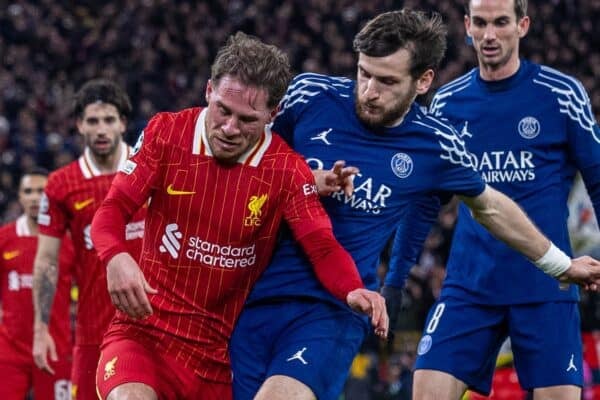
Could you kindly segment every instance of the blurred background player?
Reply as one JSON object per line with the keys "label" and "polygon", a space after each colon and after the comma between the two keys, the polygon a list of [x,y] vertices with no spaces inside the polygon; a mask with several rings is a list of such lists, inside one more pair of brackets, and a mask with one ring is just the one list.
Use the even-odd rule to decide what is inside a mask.
{"label": "blurred background player", "polygon": [[[375,330],[385,337],[388,324],[384,300],[378,293],[365,289],[350,256],[334,239],[329,219],[321,206],[311,171],[302,158],[266,126],[272,120],[290,79],[288,58],[278,49],[238,31],[220,50],[213,64],[205,95],[208,106],[186,109],[179,112],[156,114],[144,130],[140,151],[127,162],[115,179],[106,200],[96,214],[92,226],[92,235],[100,256],[107,264],[108,288],[113,302],[119,310],[104,339],[96,378],[100,398],[179,399],[231,399],[231,372],[228,350],[229,337],[249,291],[271,257],[281,222],[285,220],[313,263],[318,274],[337,298],[371,315]],[[135,210],[150,197],[143,251],[139,264],[125,251],[122,228]]]}
{"label": "blurred background player", "polygon": [[[579,81],[554,69],[519,58],[519,43],[530,27],[526,0],[470,0],[467,4],[464,20],[466,30],[476,52],[479,66],[444,86],[436,93],[430,108],[432,114],[451,120],[471,152],[474,165],[490,185],[505,193],[519,203],[536,224],[556,245],[570,253],[567,201],[576,172],[580,171],[596,211],[600,211],[600,130],[593,116],[588,96]],[[583,382],[582,349],[577,286],[559,283],[536,268],[530,262],[483,230],[474,220],[465,206],[461,205],[441,297],[430,313],[419,348],[414,383],[414,398],[418,400],[458,400],[467,387],[484,394],[489,393],[498,351],[506,336],[510,337],[516,370],[522,387],[533,391],[534,399],[579,399]]]}
{"label": "blurred background player", "polygon": [[[354,179],[354,191],[349,197],[342,191],[336,191],[322,200],[332,220],[336,237],[355,259],[366,288],[377,288],[376,271],[381,254],[389,238],[397,231],[400,239],[395,241],[400,260],[385,278],[384,294],[389,298],[390,319],[394,320],[394,306],[400,299],[390,293],[399,292],[437,213],[440,200],[455,193],[461,196],[481,225],[532,260],[542,260],[537,264],[554,277],[563,275],[583,284],[597,284],[600,277],[600,262],[589,258],[573,260],[557,249],[542,235],[513,201],[484,183],[455,129],[446,122],[427,114],[414,99],[427,92],[446,48],[446,28],[439,15],[405,9],[381,14],[368,22],[354,38],[354,48],[358,55],[356,80],[310,73],[298,75],[290,85],[273,126],[314,168],[331,168],[338,159],[361,170]],[[290,238],[284,236],[269,266],[256,284],[237,323],[231,343],[235,396],[237,400],[258,399],[338,399],[352,360],[361,345],[368,326],[324,290],[315,280],[306,258]],[[542,256],[555,254],[549,262]]]}
{"label": "blurred background player", "polygon": [[[75,346],[73,359],[72,382],[74,399],[97,399],[95,387],[95,372],[100,353],[99,348],[103,335],[114,313],[106,288],[106,270],[97,255],[90,233],[92,219],[107,193],[119,166],[123,165],[132,152],[122,138],[131,106],[127,94],[112,81],[98,79],[86,82],[76,94],[74,108],[79,133],[83,136],[86,146],[83,154],[78,159],[50,174],[38,216],[40,231],[34,271],[35,336],[33,352],[36,365],[43,370],[49,370],[48,355],[54,340],[47,327],[51,313],[50,307],[56,288],[57,264],[61,239],[68,230],[74,245],[77,261],[75,274],[79,292],[76,322]],[[144,209],[140,209],[124,230],[128,251],[137,259],[141,247],[144,225]]]}
{"label": "blurred background player", "polygon": [[2,307],[0,325],[0,372],[3,382],[0,386],[0,398],[4,400],[24,400],[31,389],[35,399],[60,400],[70,398],[70,376],[72,356],[72,335],[70,313],[70,293],[74,260],[72,242],[66,237],[62,240],[58,262],[60,271],[57,277],[57,293],[52,304],[52,314],[48,328],[55,341],[50,351],[49,366],[53,372],[39,370],[35,365],[32,357],[33,327],[31,323],[33,319],[32,284],[33,263],[37,246],[38,225],[37,220],[40,202],[47,179],[47,170],[36,168],[24,173],[19,182],[18,197],[23,213],[16,221],[7,224],[0,228],[0,303]]}

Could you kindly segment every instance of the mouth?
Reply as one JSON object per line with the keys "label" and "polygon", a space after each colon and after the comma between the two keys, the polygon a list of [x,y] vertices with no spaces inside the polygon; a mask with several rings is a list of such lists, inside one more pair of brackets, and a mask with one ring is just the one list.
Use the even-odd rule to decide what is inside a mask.
{"label": "mouth", "polygon": [[239,144],[235,142],[231,141],[215,136],[214,139],[214,144],[223,151],[230,152],[235,151],[239,146]]}
{"label": "mouth", "polygon": [[98,148],[99,149],[106,149],[110,147],[111,143],[109,140],[101,139],[97,139],[99,140],[94,141],[94,147]]}
{"label": "mouth", "polygon": [[491,57],[499,54],[501,50],[499,46],[495,45],[484,45],[482,46],[481,47],[481,52],[484,56]]}

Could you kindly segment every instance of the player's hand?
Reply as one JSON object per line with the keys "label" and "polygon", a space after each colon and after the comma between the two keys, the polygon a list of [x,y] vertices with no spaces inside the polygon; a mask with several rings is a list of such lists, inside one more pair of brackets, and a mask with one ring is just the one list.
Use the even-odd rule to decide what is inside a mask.
{"label": "player's hand", "polygon": [[55,372],[48,362],[48,354],[51,361],[56,362],[58,360],[55,343],[51,335],[49,334],[47,325],[43,323],[36,323],[34,329],[33,344],[32,351],[34,362],[38,368],[51,374],[54,374]]}
{"label": "player's hand", "polygon": [[107,285],[111,300],[115,307],[133,318],[139,319],[147,317],[153,312],[147,293],[153,294],[157,293],[156,289],[150,287],[138,265],[128,253],[123,252],[116,255],[110,260],[107,266]]}
{"label": "player's hand", "polygon": [[600,287],[600,261],[588,256],[583,256],[572,260],[571,265],[558,279],[562,282],[574,283],[583,287],[585,290],[598,291]]}
{"label": "player's hand", "polygon": [[347,304],[354,310],[370,316],[376,335],[382,338],[386,338],[389,330],[389,321],[384,298],[379,293],[362,288],[351,291],[347,296]]}
{"label": "player's hand", "polygon": [[345,166],[345,161],[337,160],[331,170],[313,170],[313,174],[315,179],[319,195],[323,196],[327,196],[338,191],[343,190],[346,196],[350,197],[354,190],[353,179],[355,175],[359,173],[359,169],[352,166]]}

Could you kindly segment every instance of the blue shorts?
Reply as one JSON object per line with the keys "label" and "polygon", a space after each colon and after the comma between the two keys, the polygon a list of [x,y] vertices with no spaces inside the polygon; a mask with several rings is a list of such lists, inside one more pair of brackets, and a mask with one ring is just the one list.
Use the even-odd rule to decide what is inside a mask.
{"label": "blue shorts", "polygon": [[269,377],[275,375],[283,375],[295,378],[310,387],[319,400],[337,399],[342,391],[353,359],[359,350],[369,328],[367,319],[354,313],[347,308],[318,301],[301,301],[291,300],[283,302],[254,304],[244,309],[236,325],[230,344],[230,351],[233,374],[234,399],[239,400],[252,399],[264,381]]}
{"label": "blue shorts", "polygon": [[483,394],[489,394],[498,352],[506,337],[510,337],[515,366],[520,384],[525,390],[558,385],[571,385],[582,386],[582,343],[578,305],[574,302],[556,302],[503,306],[490,306],[473,304],[456,298],[445,297],[439,300],[430,310],[417,351],[416,369],[427,369],[443,371],[466,383],[470,389]]}

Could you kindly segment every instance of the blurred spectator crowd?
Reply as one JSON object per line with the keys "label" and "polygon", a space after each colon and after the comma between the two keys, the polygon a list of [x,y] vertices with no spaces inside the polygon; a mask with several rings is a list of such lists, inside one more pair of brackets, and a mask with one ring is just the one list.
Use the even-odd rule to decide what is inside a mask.
{"label": "blurred spectator crowd", "polygon": [[[126,140],[132,143],[151,115],[158,111],[179,109],[203,103],[205,85],[216,50],[232,32],[240,29],[286,50],[295,72],[312,71],[353,77],[355,73],[355,55],[351,48],[353,36],[368,19],[383,11],[405,7],[440,12],[449,28],[449,44],[445,60],[435,82],[436,87],[475,66],[474,52],[466,44],[463,23],[463,0],[364,0],[231,0],[227,1],[155,0],[68,1],[64,0],[18,0],[2,4],[0,10],[0,223],[13,219],[21,212],[16,202],[16,180],[22,171],[36,164],[52,170],[76,158],[84,145],[76,132],[71,107],[73,94],[85,80],[101,76],[118,81],[127,91],[135,108],[129,122]],[[530,32],[522,42],[522,54],[534,61],[547,64],[580,79],[589,93],[597,120],[600,113],[600,0],[530,0],[528,13],[533,18]],[[428,239],[418,266],[411,273],[405,298],[406,313],[396,329],[407,332],[420,332],[427,311],[440,291],[455,217],[455,209],[452,205],[440,214],[439,222]],[[353,374],[370,382],[364,390],[381,399],[405,399],[414,355],[414,343],[419,337],[397,335],[383,370],[376,368],[382,344],[368,343],[353,367]],[[584,296],[584,326],[588,329],[599,329],[600,309],[596,296]],[[360,380],[346,398],[368,399],[373,397],[351,397],[361,391]]]}

